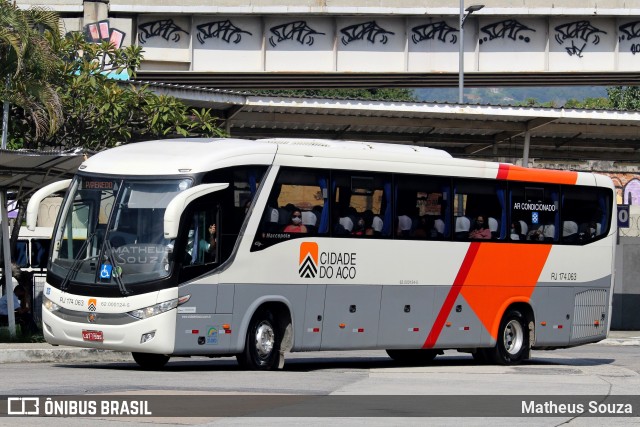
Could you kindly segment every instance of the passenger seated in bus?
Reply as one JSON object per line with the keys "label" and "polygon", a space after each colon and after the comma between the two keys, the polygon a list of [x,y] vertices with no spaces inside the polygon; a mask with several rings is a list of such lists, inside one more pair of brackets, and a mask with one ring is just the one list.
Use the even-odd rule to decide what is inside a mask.
{"label": "passenger seated in bus", "polygon": [[209,253],[210,254],[214,253],[217,244],[216,233],[216,224],[211,224],[208,228],[208,238],[206,239],[204,238],[199,240],[199,250],[205,253]]}
{"label": "passenger seated in bus", "polygon": [[431,219],[425,215],[418,217],[416,226],[412,232],[412,237],[416,239],[429,239],[434,238],[433,232],[433,224]]}
{"label": "passenger seated in bus", "polygon": [[491,239],[491,232],[485,223],[483,215],[479,215],[475,220],[473,229],[469,233],[469,239]]}
{"label": "passenger seated in bus", "polygon": [[364,236],[365,234],[365,221],[363,217],[358,217],[351,233],[351,235],[356,236]]}
{"label": "passenger seated in bus", "polygon": [[362,217],[364,221],[364,235],[367,236],[371,236],[375,235],[375,231],[373,227],[373,223],[375,218],[373,212],[369,209],[364,211]]}
{"label": "passenger seated in bus", "polygon": [[307,233],[308,231],[306,226],[302,222],[302,217],[300,209],[296,209],[291,212],[289,224],[283,229],[283,232],[290,233]]}
{"label": "passenger seated in bus", "polygon": [[598,231],[599,225],[594,221],[589,222],[589,223],[582,227],[583,229],[579,234],[578,238],[582,242],[594,239],[598,235]]}

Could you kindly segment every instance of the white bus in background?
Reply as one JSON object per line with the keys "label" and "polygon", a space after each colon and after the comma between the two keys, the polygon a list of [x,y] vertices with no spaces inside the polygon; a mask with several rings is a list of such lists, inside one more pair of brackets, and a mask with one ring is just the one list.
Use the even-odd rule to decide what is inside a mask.
{"label": "white bus in background", "polygon": [[33,231],[23,225],[20,229],[15,251],[12,255],[12,261],[24,272],[45,273],[49,256],[49,251],[53,227],[35,227]]}
{"label": "white bus in background", "polygon": [[[160,368],[173,356],[236,356],[240,365],[253,369],[282,368],[286,351],[385,349],[393,359],[403,362],[427,362],[447,348],[469,353],[479,360],[514,365],[530,357],[530,349],[552,349],[600,341],[606,337],[610,325],[615,240],[614,187],[608,177],[585,173],[529,169],[506,164],[454,159],[445,152],[422,147],[345,141],[277,139],[251,141],[232,139],[186,139],[135,143],[102,152],[85,161],[71,183],[55,227],[44,295],[43,328],[45,339],[52,344],[130,351],[143,368]],[[469,225],[476,223],[486,239],[471,239]],[[28,223],[35,222],[33,206],[28,207]],[[50,188],[54,191],[69,185],[65,181]],[[479,225],[482,218],[488,225],[489,233]]]}

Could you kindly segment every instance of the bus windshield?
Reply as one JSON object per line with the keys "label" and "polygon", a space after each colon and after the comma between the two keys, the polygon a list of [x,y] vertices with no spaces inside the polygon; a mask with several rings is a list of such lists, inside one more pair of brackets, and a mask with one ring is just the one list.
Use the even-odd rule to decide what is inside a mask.
{"label": "bus windshield", "polygon": [[94,284],[119,286],[125,295],[129,285],[163,278],[171,273],[173,243],[164,238],[163,231],[164,212],[168,204],[174,196],[192,185],[191,179],[156,179],[152,180],[112,179],[79,176],[74,181],[63,206],[60,220],[55,230],[50,272],[63,279],[62,289],[69,280],[81,284]]}

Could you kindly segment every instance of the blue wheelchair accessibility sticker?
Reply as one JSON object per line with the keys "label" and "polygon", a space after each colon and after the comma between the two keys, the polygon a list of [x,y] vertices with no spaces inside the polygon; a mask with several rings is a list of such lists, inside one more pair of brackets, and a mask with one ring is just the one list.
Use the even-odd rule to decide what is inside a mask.
{"label": "blue wheelchair accessibility sticker", "polygon": [[100,268],[100,279],[110,279],[112,274],[112,265],[108,264],[102,264]]}

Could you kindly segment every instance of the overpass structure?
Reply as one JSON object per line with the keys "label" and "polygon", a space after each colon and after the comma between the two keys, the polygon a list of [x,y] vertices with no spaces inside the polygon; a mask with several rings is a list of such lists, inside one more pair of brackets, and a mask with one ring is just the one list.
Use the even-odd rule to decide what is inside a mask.
{"label": "overpass structure", "polygon": [[138,44],[144,48],[145,57],[139,77],[146,80],[219,88],[395,87],[456,86],[459,66],[459,47],[463,44],[466,85],[481,86],[638,84],[640,63],[640,0],[479,0],[466,2],[485,6],[466,20],[463,41],[459,30],[460,0],[224,0],[213,2],[205,0],[160,1],[154,0],[19,0],[20,5],[45,4],[63,13],[66,31],[84,31],[92,41],[111,40],[118,45]]}
{"label": "overpass structure", "polygon": [[[183,0],[179,2],[148,0],[48,0],[46,4],[62,13],[66,31],[83,31],[89,41],[109,40],[117,46],[142,45],[145,57],[137,84],[149,83],[154,91],[175,96],[190,104],[214,109],[231,135],[241,137],[289,136],[338,138],[421,144],[444,149],[456,156],[528,161],[532,159],[569,162],[599,160],[636,165],[640,162],[639,113],[447,104],[379,102],[374,101],[260,97],[222,88],[400,86],[457,85],[460,0],[270,0]],[[640,77],[640,0],[533,0],[477,0],[486,6],[466,20],[464,42],[466,83],[478,85],[571,84],[635,84]],[[24,8],[44,0],[18,0]]]}
{"label": "overpass structure", "polygon": [[154,92],[174,96],[191,105],[212,108],[230,134],[235,137],[254,138],[274,136],[303,137],[380,141],[394,143],[407,143],[443,149],[457,157],[479,158],[528,164],[530,159],[557,162],[564,167],[580,165],[587,159],[636,166],[640,163],[640,112],[455,104],[419,102],[396,102],[354,99],[336,99],[258,96],[243,92],[147,82],[137,84],[149,84]]}

